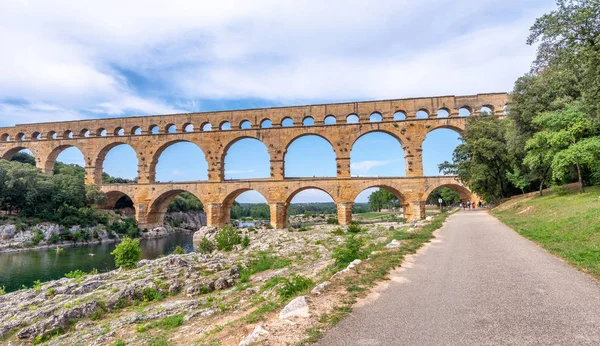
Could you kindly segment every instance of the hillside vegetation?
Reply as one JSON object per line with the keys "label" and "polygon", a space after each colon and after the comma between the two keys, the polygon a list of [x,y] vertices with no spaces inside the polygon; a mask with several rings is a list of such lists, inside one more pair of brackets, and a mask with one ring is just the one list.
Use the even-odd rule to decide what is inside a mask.
{"label": "hillside vegetation", "polygon": [[600,280],[600,186],[587,188],[585,193],[570,192],[565,195],[554,193],[541,197],[526,196],[514,199],[504,203],[492,210],[492,214],[519,233],[537,243],[547,250],[565,260],[582,271],[590,274]]}

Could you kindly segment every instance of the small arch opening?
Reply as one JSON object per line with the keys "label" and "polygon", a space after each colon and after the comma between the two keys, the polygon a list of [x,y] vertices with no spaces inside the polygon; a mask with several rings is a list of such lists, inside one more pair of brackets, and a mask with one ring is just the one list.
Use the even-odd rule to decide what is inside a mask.
{"label": "small arch opening", "polygon": [[371,122],[382,122],[383,119],[381,114],[377,113],[374,113],[370,115],[369,120]]}
{"label": "small arch opening", "polygon": [[429,114],[425,109],[424,111],[423,109],[416,112],[416,119],[425,119],[429,118]]}
{"label": "small arch opening", "polygon": [[209,123],[204,123],[201,128],[202,128],[202,131],[207,132],[212,130],[212,125]]}
{"label": "small arch opening", "polygon": [[471,109],[468,107],[462,106],[464,107],[459,108],[458,115],[460,117],[467,117],[471,115]]}
{"label": "small arch opening", "polygon": [[394,121],[401,121],[406,120],[406,113],[402,111],[398,111],[394,113],[393,118]]}
{"label": "small arch opening", "polygon": [[115,127],[114,134],[116,136],[124,136],[125,134],[125,132],[123,128],[121,127],[117,127],[116,129]]}
{"label": "small arch opening", "polygon": [[355,124],[359,123],[359,118],[355,113],[348,115],[346,118],[346,123],[349,124]]}
{"label": "small arch opening", "polygon": [[493,115],[493,111],[491,107],[489,106],[483,106],[480,111],[480,115],[485,116]]}
{"label": "small arch opening", "polygon": [[136,126],[132,128],[131,133],[133,135],[141,135],[142,133],[142,128],[140,126]]}
{"label": "small arch opening", "polygon": [[226,121],[222,123],[221,122],[220,129],[221,130],[231,130],[231,126],[230,122]]}
{"label": "small arch opening", "polygon": [[49,131],[47,135],[47,139],[52,140],[58,139],[57,138],[58,136],[56,132],[54,131]]}
{"label": "small arch opening", "polygon": [[0,136],[0,141],[5,142],[9,142],[11,139],[9,134],[7,133],[5,133]]}
{"label": "small arch opening", "polygon": [[314,126],[315,122],[313,117],[312,117],[309,116],[304,118],[302,123],[304,127],[305,126]]}
{"label": "small arch opening", "polygon": [[177,132],[177,128],[174,124],[170,124],[165,127],[166,133],[175,133]]}
{"label": "small arch opening", "polygon": [[188,123],[184,125],[184,132],[189,133],[194,132],[194,125],[190,123]]}
{"label": "small arch opening", "polygon": [[337,120],[335,116],[332,115],[328,115],[328,116],[324,118],[324,125],[332,125],[336,124]]}
{"label": "small arch opening", "polygon": [[32,139],[37,140],[41,140],[42,138],[41,133],[37,131],[32,133]]}
{"label": "small arch opening", "polygon": [[104,128],[100,128],[96,131],[96,135],[100,137],[104,137],[107,136],[107,130]]}
{"label": "small arch opening", "polygon": [[66,139],[72,139],[73,137],[73,132],[69,130],[68,130],[63,133],[63,138]]}
{"label": "small arch opening", "polygon": [[25,141],[26,139],[26,135],[23,133],[18,133],[15,137],[17,141]]}
{"label": "small arch opening", "polygon": [[448,118],[450,114],[448,110],[443,108],[441,109],[439,109],[437,113],[437,118]]}
{"label": "small arch opening", "polygon": [[156,125],[150,125],[148,129],[148,132],[151,134],[159,134],[160,131],[158,126]]}
{"label": "small arch opening", "polygon": [[292,118],[288,117],[287,117],[283,119],[281,125],[283,127],[292,127],[294,126],[294,122]]}
{"label": "small arch opening", "polygon": [[251,129],[252,127],[252,125],[250,121],[246,120],[245,120],[240,123],[240,129]]}
{"label": "small arch opening", "polygon": [[79,137],[86,138],[90,137],[90,131],[87,129],[82,129],[80,132]]}
{"label": "small arch opening", "polygon": [[272,121],[270,119],[266,119],[262,121],[260,125],[262,129],[263,128],[272,128]]}

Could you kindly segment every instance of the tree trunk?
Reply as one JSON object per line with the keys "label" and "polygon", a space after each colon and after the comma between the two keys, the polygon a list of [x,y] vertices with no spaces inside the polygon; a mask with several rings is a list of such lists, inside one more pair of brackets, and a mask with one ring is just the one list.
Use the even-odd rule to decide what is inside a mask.
{"label": "tree trunk", "polygon": [[580,193],[584,193],[584,190],[582,181],[581,168],[579,163],[576,164],[577,168],[578,175],[579,191]]}

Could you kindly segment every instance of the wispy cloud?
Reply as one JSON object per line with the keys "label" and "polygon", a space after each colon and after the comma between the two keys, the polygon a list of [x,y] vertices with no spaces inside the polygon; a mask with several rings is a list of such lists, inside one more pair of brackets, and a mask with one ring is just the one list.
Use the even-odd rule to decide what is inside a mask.
{"label": "wispy cloud", "polygon": [[351,163],[351,171],[353,176],[368,176],[371,174],[370,170],[376,167],[384,166],[393,162],[389,160],[366,160],[368,161],[363,161]]}
{"label": "wispy cloud", "polygon": [[[19,109],[0,112],[0,124],[94,117],[165,113],[202,110],[207,101],[224,103],[243,100],[262,100],[263,104],[283,104],[360,99],[376,99],[510,90],[515,79],[529,68],[535,50],[523,43],[533,19],[554,4],[546,0],[423,0],[385,0],[372,3],[356,0],[286,2],[269,0],[237,1],[134,0],[128,1],[107,0],[75,2],[19,1],[0,1],[0,103],[7,105],[11,99],[26,100]],[[425,20],[434,10],[444,14],[443,20]],[[60,110],[45,112],[33,106],[41,104]]]}

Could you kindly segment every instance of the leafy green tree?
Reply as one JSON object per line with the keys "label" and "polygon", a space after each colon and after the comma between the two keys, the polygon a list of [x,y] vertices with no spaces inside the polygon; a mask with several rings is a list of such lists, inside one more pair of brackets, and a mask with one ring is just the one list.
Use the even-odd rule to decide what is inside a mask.
{"label": "leafy green tree", "polygon": [[[543,130],[534,134],[533,138],[526,143],[529,148],[547,148],[553,155],[551,163],[554,180],[564,181],[568,174],[570,167],[576,167],[580,193],[584,191],[583,186],[582,166],[589,167],[595,167],[600,159],[600,136],[592,136],[592,129],[590,117],[584,111],[582,106],[578,103],[573,103],[560,110],[542,113],[534,119],[534,123],[540,126]],[[525,158],[530,162],[534,159]]]}
{"label": "leafy green tree", "polygon": [[427,199],[427,203],[432,204],[438,204],[439,198],[442,198],[444,205],[450,205],[455,204],[461,200],[459,195],[453,190],[447,187],[443,186],[436,189],[430,193]]}
{"label": "leafy green tree", "polygon": [[140,261],[141,257],[141,252],[140,243],[139,239],[133,239],[126,237],[122,239],[122,240],[111,253],[115,258],[115,262],[116,266],[121,267],[128,269],[135,268],[136,264]]}
{"label": "leafy green tree", "polygon": [[493,117],[473,117],[468,120],[466,129],[461,138],[461,144],[458,145],[453,154],[453,163],[445,162],[439,165],[440,171],[446,174],[454,174],[474,192],[486,199],[495,201],[510,194],[510,188],[506,173],[511,167],[511,157],[506,146],[506,121]]}
{"label": "leafy green tree", "polygon": [[372,211],[378,211],[385,208],[389,209],[395,206],[399,205],[398,198],[394,194],[389,191],[385,189],[380,188],[369,196],[369,204]]}
{"label": "leafy green tree", "polygon": [[524,195],[525,193],[524,189],[530,184],[529,178],[528,180],[527,177],[523,175],[522,174],[519,168],[515,168],[513,172],[507,171],[506,174],[507,178],[511,184],[521,190]]}

